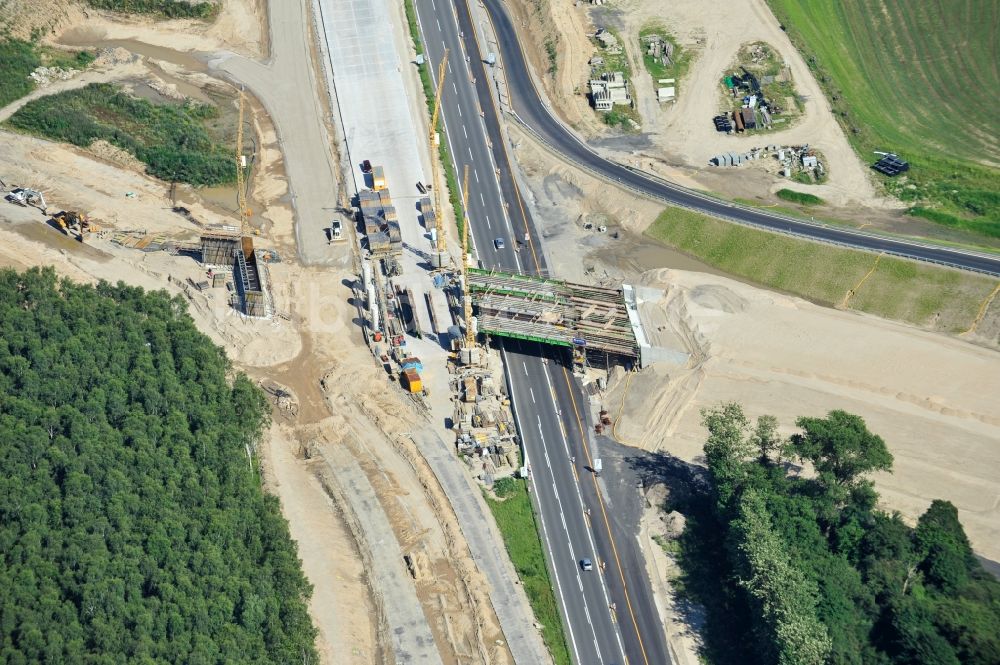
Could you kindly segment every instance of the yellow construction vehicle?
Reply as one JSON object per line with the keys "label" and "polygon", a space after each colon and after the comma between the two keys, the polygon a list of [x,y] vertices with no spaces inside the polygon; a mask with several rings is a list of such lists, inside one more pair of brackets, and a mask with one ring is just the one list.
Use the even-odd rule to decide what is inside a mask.
{"label": "yellow construction vehicle", "polygon": [[444,231],[444,217],[441,196],[441,188],[438,181],[437,155],[435,149],[439,143],[437,129],[443,86],[447,72],[447,63],[450,50],[446,48],[438,70],[438,79],[433,110],[429,132],[429,142],[431,150],[432,182],[436,224],[436,245],[432,263],[434,268],[443,268],[447,262],[447,249]]}
{"label": "yellow construction vehicle", "polygon": [[468,283],[468,238],[470,221],[468,214],[468,193],[469,165],[464,166],[463,189],[463,207],[464,215],[462,233],[461,275],[463,294],[463,316],[465,323],[465,347],[470,350],[475,347],[475,332],[472,325],[472,312],[471,295]]}
{"label": "yellow construction vehicle", "polygon": [[254,246],[253,241],[253,235],[257,233],[250,224],[249,219],[252,215],[252,211],[247,204],[246,193],[245,169],[247,165],[247,159],[243,153],[244,131],[245,99],[242,87],[239,96],[239,114],[237,126],[236,149],[236,175],[237,203],[239,211],[241,226],[241,243],[243,252],[246,257],[253,253]]}
{"label": "yellow construction vehicle", "polygon": [[98,230],[95,224],[92,224],[87,215],[74,211],[61,211],[52,217],[53,222],[58,226],[60,230],[68,236],[75,237],[78,241],[83,242],[85,234]]}

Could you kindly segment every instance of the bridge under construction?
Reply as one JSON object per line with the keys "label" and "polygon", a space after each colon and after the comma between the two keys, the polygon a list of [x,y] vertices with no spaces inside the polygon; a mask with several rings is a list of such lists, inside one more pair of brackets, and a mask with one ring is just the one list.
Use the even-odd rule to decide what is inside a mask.
{"label": "bridge under construction", "polygon": [[617,289],[585,285],[525,275],[469,268],[468,273],[468,289],[478,313],[478,331],[484,334],[521,339],[585,350],[597,351],[629,359],[640,360],[640,340],[645,339],[637,311],[628,302],[624,292],[629,288]]}

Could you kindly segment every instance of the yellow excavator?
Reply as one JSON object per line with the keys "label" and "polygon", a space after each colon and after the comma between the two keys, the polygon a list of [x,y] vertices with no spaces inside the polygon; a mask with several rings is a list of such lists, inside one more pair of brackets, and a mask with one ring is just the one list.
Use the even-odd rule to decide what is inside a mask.
{"label": "yellow excavator", "polygon": [[99,230],[96,224],[92,223],[85,214],[74,211],[62,211],[53,216],[53,222],[68,236],[75,237],[78,241],[83,242],[85,238],[85,234]]}

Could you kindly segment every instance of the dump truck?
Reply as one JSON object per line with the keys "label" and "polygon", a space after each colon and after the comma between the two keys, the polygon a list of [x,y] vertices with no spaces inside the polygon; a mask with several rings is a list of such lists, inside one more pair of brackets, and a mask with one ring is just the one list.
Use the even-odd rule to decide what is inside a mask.
{"label": "dump truck", "polygon": [[415,369],[406,369],[401,372],[400,377],[401,384],[408,392],[416,394],[423,392],[421,377]]}

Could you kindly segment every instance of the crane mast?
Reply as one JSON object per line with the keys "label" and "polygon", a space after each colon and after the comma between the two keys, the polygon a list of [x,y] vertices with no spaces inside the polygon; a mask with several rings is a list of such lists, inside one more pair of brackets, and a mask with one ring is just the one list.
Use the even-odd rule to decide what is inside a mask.
{"label": "crane mast", "polygon": [[467,348],[472,349],[475,344],[475,334],[472,328],[472,307],[470,290],[468,284],[468,237],[470,221],[468,215],[468,189],[469,165],[465,165],[463,181],[463,209],[464,213],[462,233],[461,271],[463,292],[463,314],[465,322],[465,343]]}
{"label": "crane mast", "polygon": [[433,187],[436,225],[436,254],[434,258],[435,267],[439,268],[444,266],[446,262],[446,243],[444,233],[443,212],[438,177],[437,156],[434,150],[436,143],[437,130],[443,86],[447,71],[446,67],[449,55],[449,49],[445,49],[443,57],[439,66],[437,87],[429,133],[429,141],[431,148],[432,182]]}
{"label": "crane mast", "polygon": [[251,214],[246,202],[245,181],[245,165],[243,152],[244,130],[245,99],[242,87],[239,94],[239,112],[237,128],[235,163],[236,169],[236,177],[237,201],[239,212],[243,254],[248,256],[253,250],[253,235],[248,219]]}

